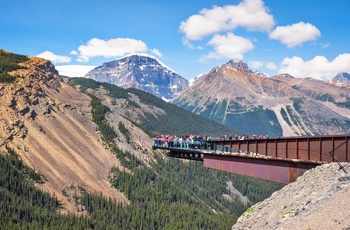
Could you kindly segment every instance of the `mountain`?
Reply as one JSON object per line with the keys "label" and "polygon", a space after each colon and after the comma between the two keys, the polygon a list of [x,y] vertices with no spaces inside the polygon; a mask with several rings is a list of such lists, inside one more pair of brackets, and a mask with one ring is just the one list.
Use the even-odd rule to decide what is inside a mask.
{"label": "mountain", "polygon": [[331,80],[336,81],[348,83],[350,83],[350,74],[345,72],[341,72],[343,73],[339,73]]}
{"label": "mountain", "polygon": [[182,77],[167,67],[157,59],[148,55],[134,54],[104,64],[88,72],[85,76],[86,78],[90,78],[100,82],[105,82],[117,85],[123,88],[136,88],[153,94],[166,100],[170,100],[188,88],[189,84],[188,80]]}
{"label": "mountain", "polygon": [[286,74],[269,77],[263,74],[255,73],[249,69],[247,64],[241,61],[230,61],[199,76],[191,87],[172,100],[173,103],[192,112],[209,118],[233,128],[252,134],[273,136],[316,135],[350,133],[350,85],[318,80],[309,78],[305,79],[298,79]]}

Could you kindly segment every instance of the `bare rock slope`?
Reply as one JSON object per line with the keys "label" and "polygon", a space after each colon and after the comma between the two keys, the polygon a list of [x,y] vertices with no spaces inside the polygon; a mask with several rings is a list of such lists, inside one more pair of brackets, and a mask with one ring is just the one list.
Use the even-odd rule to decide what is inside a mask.
{"label": "bare rock slope", "polygon": [[128,203],[127,198],[120,192],[110,186],[108,179],[109,170],[114,166],[119,166],[119,162],[115,156],[107,150],[100,139],[97,126],[91,120],[90,98],[62,81],[54,67],[49,61],[39,58],[30,57],[25,63],[20,64],[26,68],[17,70],[11,74],[18,76],[14,83],[0,84],[0,146],[2,150],[7,146],[15,150],[26,163],[40,173],[46,179],[46,183],[40,185],[43,190],[56,195],[63,205],[63,212],[77,212],[77,208],[69,195],[69,190],[79,187],[83,187],[89,192],[106,196],[123,203]]}
{"label": "bare rock slope", "polygon": [[[308,171],[295,182],[288,185],[272,194],[268,199],[256,204],[247,210],[238,220],[232,229],[236,230],[241,229],[335,229],[350,229],[350,175],[339,169],[339,166],[335,163],[320,165],[314,169]],[[345,170],[350,173],[350,165],[345,165]]]}

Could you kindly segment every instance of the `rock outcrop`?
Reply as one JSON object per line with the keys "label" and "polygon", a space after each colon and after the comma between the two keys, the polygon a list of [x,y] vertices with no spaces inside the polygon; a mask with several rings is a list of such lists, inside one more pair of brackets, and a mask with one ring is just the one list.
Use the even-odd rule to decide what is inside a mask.
{"label": "rock outcrop", "polygon": [[[336,162],[319,166],[306,172],[294,182],[275,192],[268,198],[263,201],[252,206],[238,219],[237,223],[233,226],[232,230],[261,229],[282,229],[286,230],[305,229],[350,229],[350,175],[341,170]],[[350,174],[350,164],[342,163],[340,165],[345,165],[344,169]]]}

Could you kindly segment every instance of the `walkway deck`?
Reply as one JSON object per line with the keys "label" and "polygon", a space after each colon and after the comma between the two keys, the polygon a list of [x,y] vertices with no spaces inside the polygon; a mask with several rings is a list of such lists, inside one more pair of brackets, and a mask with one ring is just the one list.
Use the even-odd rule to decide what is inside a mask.
{"label": "walkway deck", "polygon": [[279,182],[284,183],[289,183],[294,181],[306,171],[321,164],[332,162],[350,162],[350,135],[336,135],[334,136],[289,137],[283,138],[244,140],[221,140],[203,141],[194,146],[194,148],[186,148],[166,147],[166,145],[154,146],[155,149],[163,149],[169,156],[193,160],[203,161],[205,167],[246,175]]}

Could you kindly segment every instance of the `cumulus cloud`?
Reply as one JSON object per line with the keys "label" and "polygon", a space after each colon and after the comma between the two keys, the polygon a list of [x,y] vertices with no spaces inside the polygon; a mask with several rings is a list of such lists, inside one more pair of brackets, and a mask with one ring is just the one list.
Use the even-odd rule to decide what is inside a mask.
{"label": "cumulus cloud", "polygon": [[321,33],[315,26],[309,23],[300,22],[298,23],[286,26],[277,26],[274,31],[271,32],[269,36],[272,40],[273,39],[277,40],[286,45],[289,47],[299,46],[308,41],[312,41],[315,40],[320,37]]}
{"label": "cumulus cloud", "polygon": [[221,7],[215,6],[211,9],[202,9],[199,14],[193,15],[186,20],[181,22],[179,29],[181,32],[185,33],[185,37],[190,40],[200,40],[209,35],[212,35],[219,32],[231,30],[239,26],[249,30],[268,31],[272,28],[275,23],[273,17],[265,6],[263,0],[245,0],[237,5],[228,5]]}
{"label": "cumulus cloud", "polygon": [[243,59],[243,54],[248,51],[254,48],[254,46],[249,40],[239,36],[237,36],[231,33],[226,34],[228,35],[216,35],[210,40],[208,44],[213,46],[213,47],[215,51],[214,52],[210,52],[206,57],[207,59],[216,58],[214,59],[219,59],[223,57],[225,58],[236,59]]}
{"label": "cumulus cloud", "polygon": [[284,58],[279,73],[287,73],[295,77],[300,78],[310,77],[325,80],[329,80],[336,76],[340,72],[350,72],[350,53],[345,53],[337,56],[334,60],[330,61],[324,56],[317,56],[312,59],[308,61],[305,61],[300,57],[295,56],[291,58]]}
{"label": "cumulus cloud", "polygon": [[53,63],[55,64],[58,63],[69,63],[71,60],[71,58],[67,56],[65,56],[57,55],[50,51],[45,51],[41,53],[36,56],[39,57],[49,60]]}
{"label": "cumulus cloud", "polygon": [[277,69],[277,65],[276,67],[275,63],[271,62],[267,62],[269,63],[266,63],[266,67],[267,69],[276,70]]}
{"label": "cumulus cloud", "polygon": [[97,66],[81,65],[60,65],[62,66],[57,66],[55,67],[59,73],[61,75],[71,77],[82,77],[91,70],[95,68]]}
{"label": "cumulus cloud", "polygon": [[154,54],[160,57],[163,57],[163,55],[159,50],[154,48],[154,49],[149,50]]}
{"label": "cumulus cloud", "polygon": [[122,56],[131,53],[144,52],[148,50],[147,45],[143,41],[129,38],[117,38],[108,40],[104,40],[96,38],[92,38],[86,45],[82,45],[78,47],[78,53],[79,51],[78,60],[80,62],[88,62],[90,58],[101,56],[108,58]]}

